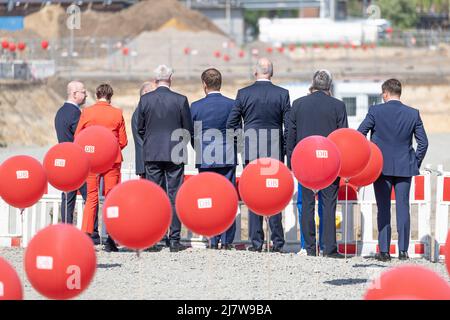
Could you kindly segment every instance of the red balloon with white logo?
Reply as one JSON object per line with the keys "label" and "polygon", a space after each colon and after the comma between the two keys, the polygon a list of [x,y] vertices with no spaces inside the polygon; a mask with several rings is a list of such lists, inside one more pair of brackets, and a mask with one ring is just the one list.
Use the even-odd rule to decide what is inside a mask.
{"label": "red balloon with white logo", "polygon": [[206,172],[192,177],[185,182],[183,184],[177,193],[176,202],[176,207],[177,213],[182,223],[188,228],[197,234],[210,237],[223,233],[231,226],[236,216],[238,205],[238,197],[237,192],[233,184],[227,179],[220,174]]}
{"label": "red balloon with white logo", "polygon": [[450,276],[450,229],[447,235],[447,238],[444,249],[445,262],[447,269],[447,270]]}
{"label": "red balloon with white logo", "polygon": [[396,297],[410,297],[422,300],[450,300],[450,285],[440,275],[429,269],[418,265],[405,265],[386,270],[375,280],[367,291],[364,298],[366,300],[380,300],[393,299]]}
{"label": "red balloon with white logo", "polygon": [[294,188],[294,179],[289,169],[282,163],[278,160],[270,158],[262,158],[250,162],[244,169],[240,178],[239,185],[239,191],[241,198],[251,211],[259,215],[266,216],[271,216],[280,213],[289,203],[292,199]]}
{"label": "red balloon with white logo", "polygon": [[347,128],[343,128],[334,131],[327,137],[335,143],[340,152],[341,158],[341,168],[339,174],[340,177],[348,179],[357,175],[360,174],[367,165],[369,161],[371,153],[371,149],[368,141],[361,133],[356,130]]}
{"label": "red balloon with white logo", "polygon": [[5,161],[0,167],[0,196],[11,206],[21,209],[27,208],[33,205],[41,199],[47,188],[47,179],[45,171],[43,167],[39,161],[29,156],[13,156]]}
{"label": "red balloon with white logo", "polygon": [[96,125],[85,128],[76,135],[74,143],[78,144],[87,155],[90,163],[90,171],[94,173],[102,173],[112,168],[120,151],[118,140],[111,131],[104,127]]}
{"label": "red balloon with white logo", "polygon": [[366,167],[357,175],[351,178],[350,178],[349,182],[355,186],[363,187],[371,184],[377,180],[381,173],[383,168],[383,156],[381,150],[373,142],[369,142],[370,147],[371,149],[371,153],[369,161]]}
{"label": "red balloon with white logo", "polygon": [[300,141],[294,149],[291,159],[291,165],[295,176],[301,185],[316,192],[326,188],[332,184],[337,179],[341,164],[340,153],[335,144],[330,140],[321,136],[310,136]]}
{"label": "red balloon with white logo", "polygon": [[23,300],[23,290],[21,282],[17,273],[14,268],[10,265],[8,261],[0,257],[0,300]]}
{"label": "red balloon with white logo", "polygon": [[79,145],[69,142],[61,143],[54,146],[48,151],[44,159],[43,164],[46,171],[49,183],[58,189],[67,192],[77,190],[83,185],[89,173],[89,168],[90,168],[88,156],[84,152]]}
{"label": "red balloon with white logo", "polygon": [[50,299],[68,299],[76,297],[80,294],[88,287],[94,276],[96,269],[96,255],[92,240],[84,233],[71,225],[65,224],[57,224],[45,228],[38,232],[31,240],[25,252],[25,270],[28,278],[32,286],[41,294]]}
{"label": "red balloon with white logo", "polygon": [[138,250],[147,248],[160,241],[169,228],[172,216],[172,208],[168,196],[162,188],[154,183],[147,180],[142,179],[140,180],[130,180],[116,186],[110,191],[105,200],[103,207],[103,220],[109,233],[117,242],[129,248]]}

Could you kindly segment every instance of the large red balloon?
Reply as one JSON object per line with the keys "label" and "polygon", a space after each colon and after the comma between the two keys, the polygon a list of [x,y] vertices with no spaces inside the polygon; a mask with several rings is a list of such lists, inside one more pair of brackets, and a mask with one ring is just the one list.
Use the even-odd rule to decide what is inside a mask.
{"label": "large red balloon", "polygon": [[445,265],[446,263],[447,270],[450,276],[450,229],[447,235],[447,238],[444,249],[445,261]]}
{"label": "large red balloon", "polygon": [[342,128],[331,133],[328,138],[335,143],[341,154],[341,169],[338,175],[343,178],[350,178],[355,176],[362,172],[369,162],[371,150],[368,141],[361,133],[356,130],[347,128]]}
{"label": "large red balloon", "polygon": [[49,183],[58,189],[67,192],[77,190],[83,185],[89,173],[89,159],[79,145],[69,142],[61,143],[54,146],[48,151],[44,159],[43,164],[46,171]]}
{"label": "large red balloon", "polygon": [[0,256],[0,300],[23,300],[23,291],[21,282],[14,268],[4,259]]}
{"label": "large red balloon", "polygon": [[43,40],[41,43],[41,47],[45,50],[48,48],[49,44],[50,43],[46,40]]}
{"label": "large red balloon", "polygon": [[84,291],[89,285],[95,273],[96,267],[96,255],[92,240],[82,232],[73,226],[65,224],[58,224],[46,228],[40,231],[33,237],[26,250],[25,255],[25,270],[28,278],[33,287],[40,293],[45,296],[52,299],[67,299],[75,297]]}
{"label": "large red balloon", "polygon": [[381,150],[373,142],[369,142],[370,147],[371,149],[371,153],[369,161],[367,165],[362,172],[355,176],[350,178],[349,182],[355,186],[363,187],[371,184],[377,180],[381,173],[383,168],[383,156]]}
{"label": "large red balloon", "polygon": [[276,159],[268,158],[262,158],[253,161],[246,166],[241,175],[239,185],[239,190],[241,198],[251,211],[259,215],[268,216],[274,215],[282,211],[289,203],[292,199],[294,188],[294,180],[290,171],[285,165]]}
{"label": "large red balloon", "polygon": [[12,206],[20,209],[24,209],[33,205],[41,199],[47,187],[47,181],[46,174],[43,167],[40,162],[33,158],[28,156],[15,156],[6,160],[0,167],[0,195],[6,202]]}
{"label": "large red balloon", "polygon": [[1,43],[3,49],[5,49],[9,48],[9,42],[7,40],[3,40]]}
{"label": "large red balloon", "polygon": [[404,296],[417,298],[423,300],[446,300],[450,299],[450,286],[445,279],[441,278],[438,274],[424,267],[413,265],[406,265],[394,268],[382,273],[380,277],[374,281],[371,288],[366,292],[364,300],[380,300]]}
{"label": "large red balloon", "polygon": [[102,173],[112,168],[114,164],[118,154],[120,151],[117,139],[112,132],[104,127],[95,125],[83,129],[75,138],[75,143],[82,147],[82,148],[87,155],[90,161],[91,172],[96,173]]}
{"label": "large red balloon", "polygon": [[321,136],[310,136],[300,141],[297,145],[293,152],[291,160],[292,168],[295,176],[302,186],[315,191],[321,190],[326,188],[334,182],[338,176],[341,164],[339,151],[334,143],[330,140]]}
{"label": "large red balloon", "polygon": [[172,216],[172,208],[168,197],[161,187],[150,181],[141,179],[142,180],[131,180],[123,183],[113,188],[106,198],[103,208],[103,217],[108,233],[117,241],[121,244],[127,247],[138,250],[147,248],[153,245],[162,239],[170,224]]}
{"label": "large red balloon", "polygon": [[181,221],[184,225],[195,233],[205,236],[210,237],[223,233],[231,226],[236,216],[238,205],[238,196],[235,188],[229,180],[219,174],[213,173],[203,173],[192,177],[184,183],[177,193],[176,202],[176,207],[177,213]]}

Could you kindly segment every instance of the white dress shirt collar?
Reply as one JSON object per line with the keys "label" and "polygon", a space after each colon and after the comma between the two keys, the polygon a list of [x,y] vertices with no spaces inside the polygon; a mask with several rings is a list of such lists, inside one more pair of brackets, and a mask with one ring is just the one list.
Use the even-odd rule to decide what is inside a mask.
{"label": "white dress shirt collar", "polygon": [[79,108],[81,107],[77,104],[71,101],[65,101],[65,103],[71,104],[77,107],[78,108]]}

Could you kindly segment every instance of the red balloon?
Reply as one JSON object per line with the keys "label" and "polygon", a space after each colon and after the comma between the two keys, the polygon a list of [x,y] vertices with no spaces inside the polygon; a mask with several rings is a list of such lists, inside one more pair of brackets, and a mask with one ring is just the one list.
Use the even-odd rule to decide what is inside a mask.
{"label": "red balloon", "polygon": [[122,53],[125,57],[126,56],[129,54],[129,48],[125,47],[122,49]]}
{"label": "red balloon", "polygon": [[445,261],[445,265],[446,263],[447,270],[450,276],[450,229],[447,236],[447,238],[444,249]]}
{"label": "red balloon", "polygon": [[2,44],[2,48],[5,49],[9,48],[9,42],[7,40],[3,40],[1,44]]}
{"label": "red balloon", "polygon": [[341,164],[340,155],[339,151],[335,144],[330,140],[321,136],[310,136],[300,141],[297,145],[293,152],[291,160],[293,172],[298,181],[305,187],[314,191],[318,191],[326,188],[334,182],[338,176]]}
{"label": "red balloon", "polygon": [[118,154],[120,151],[117,139],[111,131],[104,127],[95,125],[96,126],[91,126],[84,129],[76,136],[74,142],[80,146],[88,156],[91,168],[89,169],[94,173],[102,173],[112,168],[114,164]]}
{"label": "red balloon", "polygon": [[229,62],[230,60],[230,56],[226,54],[223,56],[223,58],[225,62]]}
{"label": "red balloon", "polygon": [[82,293],[89,285],[95,273],[96,267],[96,255],[92,240],[86,235],[72,225],[64,224],[60,224],[47,227],[38,232],[32,239],[27,248],[25,254],[25,270],[28,278],[33,287],[41,294],[52,299],[70,299]]}
{"label": "red balloon", "polygon": [[13,267],[4,259],[0,256],[0,300],[23,300],[23,290],[21,282],[17,273]]}
{"label": "red balloon", "polygon": [[[338,193],[338,200],[342,201],[346,200],[353,201],[357,201],[358,199],[358,188],[355,186],[349,183],[347,188],[348,188],[346,193],[346,190],[345,181],[341,179],[340,182]],[[346,196],[347,193],[347,198]]]}
{"label": "red balloon", "polygon": [[273,48],[271,47],[267,47],[269,48],[266,48],[267,53],[271,54],[273,52]]}
{"label": "red balloon", "polygon": [[9,43],[9,49],[12,53],[13,52],[16,50],[16,45],[13,43]]}
{"label": "red balloon", "polygon": [[19,42],[18,44],[18,48],[21,52],[22,51],[26,48],[26,44],[22,42]]}
{"label": "red balloon", "polygon": [[245,54],[246,53],[242,50],[240,50],[238,54],[238,55],[240,58],[244,58]]}
{"label": "red balloon", "polygon": [[373,142],[369,142],[371,153],[369,161],[366,167],[357,175],[351,178],[348,182],[356,186],[363,187],[371,184],[377,180],[381,173],[383,168],[383,156],[381,150]]}
{"label": "red balloon", "polygon": [[49,183],[58,189],[67,192],[77,190],[83,185],[89,173],[89,159],[79,145],[69,142],[61,143],[54,146],[46,153],[43,164],[46,171]]}
{"label": "red balloon", "polygon": [[49,44],[50,43],[46,40],[43,40],[41,43],[41,47],[45,50],[48,48]]}
{"label": "red balloon", "polygon": [[137,250],[147,248],[161,240],[169,227],[172,216],[172,208],[168,197],[161,187],[147,180],[142,179],[140,180],[131,180],[123,183],[112,189],[106,198],[103,208],[103,218],[108,232],[116,241],[125,246]]}
{"label": "red balloon", "polygon": [[45,171],[40,162],[33,158],[28,156],[15,156],[6,160],[0,167],[0,194],[5,201],[10,205],[20,209],[24,209],[33,205],[41,199],[47,188],[47,180]]}
{"label": "red balloon", "polygon": [[450,285],[436,273],[424,267],[413,265],[406,265],[394,268],[382,273],[380,277],[374,281],[371,287],[366,293],[364,299],[367,300],[380,300],[404,296],[413,297],[423,300],[446,300],[450,299]]}
{"label": "red balloon", "polygon": [[275,159],[269,158],[262,158],[253,161],[245,167],[240,178],[239,187],[240,196],[249,209],[258,215],[271,216],[279,213],[287,206],[292,199],[294,188],[294,180],[290,171],[283,163]]}
{"label": "red balloon", "polygon": [[214,52],[214,56],[217,58],[220,58],[221,56],[221,52],[217,50],[217,51]]}
{"label": "red balloon", "polygon": [[347,128],[342,128],[331,133],[328,138],[335,143],[341,154],[341,169],[339,173],[339,176],[347,179],[355,176],[362,172],[367,165],[370,159],[371,149],[368,141],[361,133],[356,130]]}
{"label": "red balloon", "polygon": [[235,188],[229,180],[219,174],[205,172],[193,177],[188,180],[182,185],[177,194],[176,201],[176,207],[177,213],[181,221],[184,225],[195,233],[205,236],[210,237],[223,233],[231,226],[236,216],[238,205],[238,196]]}

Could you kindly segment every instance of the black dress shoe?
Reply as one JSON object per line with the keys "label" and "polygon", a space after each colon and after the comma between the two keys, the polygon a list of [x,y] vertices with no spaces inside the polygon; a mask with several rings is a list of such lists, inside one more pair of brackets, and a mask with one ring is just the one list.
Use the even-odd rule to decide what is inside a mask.
{"label": "black dress shoe", "polygon": [[187,249],[188,247],[183,245],[179,242],[171,242],[170,245],[170,252],[177,252],[182,251]]}
{"label": "black dress shoe", "polygon": [[272,247],[270,250],[270,252],[277,253],[286,253],[283,249],[282,247]]}
{"label": "black dress shoe", "polygon": [[343,255],[337,252],[333,252],[335,253],[326,254],[322,255],[327,258],[338,259],[345,259],[345,255]]}
{"label": "black dress shoe", "polygon": [[247,249],[247,250],[251,252],[262,252],[262,247],[257,248],[253,246],[252,246]]}
{"label": "black dress shoe", "polygon": [[407,260],[409,259],[408,252],[404,251],[400,251],[399,254],[399,260]]}
{"label": "black dress shoe", "polygon": [[385,253],[381,252],[382,253],[378,253],[375,255],[375,259],[379,261],[384,262],[391,261],[391,257],[389,253]]}
{"label": "black dress shoe", "polygon": [[307,250],[307,256],[317,256],[317,253],[314,251],[308,252]]}
{"label": "black dress shoe", "polygon": [[221,248],[221,249],[226,250],[231,250],[233,249],[233,245],[231,244],[224,244],[226,245],[222,245]]}
{"label": "black dress shoe", "polygon": [[118,252],[119,250],[116,245],[113,239],[109,236],[108,237],[106,243],[104,247],[104,251],[109,252]]}

